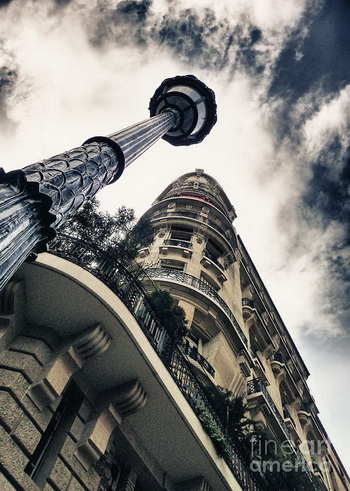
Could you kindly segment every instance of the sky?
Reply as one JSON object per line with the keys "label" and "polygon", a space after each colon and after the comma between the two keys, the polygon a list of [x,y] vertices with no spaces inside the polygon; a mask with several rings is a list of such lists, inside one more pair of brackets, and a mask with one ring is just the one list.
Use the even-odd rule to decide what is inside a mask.
{"label": "sky", "polygon": [[349,306],[350,196],[350,1],[346,0],[220,0],[213,2],[200,0],[0,0],[0,163],[6,171],[22,167],[79,145],[89,137],[109,134],[147,118],[149,99],[164,78],[192,73],[216,92],[218,121],[209,136],[200,144],[189,147],[173,147],[164,141],[158,142],[126,170],[118,182],[104,189],[99,195],[103,208],[113,211],[121,205],[133,207],[139,217],[169,183],[184,173],[201,167],[221,184],[237,211],[236,227],[311,373],[308,382],[320,412],[320,418],[345,465],[350,473],[350,394],[348,381],[350,373],[350,311]]}

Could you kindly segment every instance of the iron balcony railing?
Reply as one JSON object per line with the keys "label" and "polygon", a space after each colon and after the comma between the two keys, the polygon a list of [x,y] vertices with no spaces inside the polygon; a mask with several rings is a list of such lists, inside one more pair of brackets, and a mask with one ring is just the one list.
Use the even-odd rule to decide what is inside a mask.
{"label": "iron balcony railing", "polygon": [[181,345],[182,348],[185,355],[186,355],[198,363],[205,370],[213,377],[215,376],[215,370],[207,360],[199,353],[197,348],[193,346],[189,346],[191,345],[187,342]]}
{"label": "iron balcony railing", "polygon": [[210,226],[220,233],[225,238],[230,240],[234,239],[232,233],[227,228],[227,231],[223,228],[211,220],[202,215],[198,213],[184,211],[178,210],[180,211],[168,212],[162,212],[154,216],[153,216],[152,220],[155,220],[166,217],[180,217],[191,218],[199,221]]}
{"label": "iron balcony railing", "polygon": [[191,242],[175,239],[167,239],[169,240],[164,240],[163,245],[174,246],[175,246],[188,249],[192,249],[193,247],[192,243]]}
{"label": "iron balcony railing", "polygon": [[227,451],[223,457],[237,480],[244,491],[260,491],[260,488],[247,465],[240,456],[235,444],[231,439],[226,437],[225,423],[221,421],[205,393],[197,377],[171,335],[158,319],[156,312],[148,295],[143,286],[136,277],[123,266],[117,262],[116,258],[92,244],[85,243],[69,236],[59,234],[50,244],[50,253],[68,260],[80,266],[101,280],[124,302],[136,319],[151,344],[162,360],[178,386],[195,413],[199,417],[203,409],[210,414],[223,438],[225,438]]}
{"label": "iron balcony railing", "polygon": [[263,394],[270,407],[270,408],[275,416],[284,432],[287,439],[291,440],[291,434],[288,428],[271,397],[265,386],[259,378],[255,378],[247,382],[247,394],[249,395],[260,392]]}
{"label": "iron balcony railing", "polygon": [[[292,439],[291,434],[283,418],[277,408],[265,386],[259,378],[255,378],[248,381],[247,384],[247,394],[249,395],[260,392],[263,394],[269,406],[279,423],[288,441],[292,444],[293,440]],[[293,445],[293,448],[298,458],[303,471],[306,473],[313,484],[315,491],[319,491],[320,488],[314,482],[313,475],[308,464],[299,448]]]}
{"label": "iron balcony railing", "polygon": [[243,344],[248,348],[248,340],[238,323],[234,315],[228,306],[216,291],[215,289],[211,287],[206,283],[191,275],[178,271],[166,268],[152,268],[147,271],[149,276],[154,279],[163,279],[175,281],[188,285],[204,293],[217,303],[222,309],[230,320]]}
{"label": "iron balcony railing", "polygon": [[207,250],[205,249],[203,252],[203,257],[207,258],[211,261],[222,271],[224,270],[224,266],[220,263],[216,257]]}

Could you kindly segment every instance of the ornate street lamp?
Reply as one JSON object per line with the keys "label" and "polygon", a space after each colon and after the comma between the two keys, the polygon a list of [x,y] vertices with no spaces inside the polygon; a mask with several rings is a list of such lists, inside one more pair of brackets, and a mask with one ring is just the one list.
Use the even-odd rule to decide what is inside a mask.
{"label": "ornate street lamp", "polygon": [[173,145],[189,145],[200,142],[210,131],[216,120],[216,105],[214,92],[192,75],[167,78],[156,91],[150,102],[150,118],[106,137],[92,137],[81,146],[64,153],[17,170],[6,173],[0,167],[0,289],[5,285],[15,271],[26,259],[46,250],[48,242],[54,238],[56,226],[75,212],[87,199],[93,196],[106,185],[113,183],[120,177],[124,169],[161,137]]}

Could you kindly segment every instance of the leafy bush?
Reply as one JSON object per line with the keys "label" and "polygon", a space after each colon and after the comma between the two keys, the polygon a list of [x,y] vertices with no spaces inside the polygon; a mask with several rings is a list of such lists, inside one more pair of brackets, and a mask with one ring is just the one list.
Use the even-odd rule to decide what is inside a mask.
{"label": "leafy bush", "polygon": [[153,239],[153,230],[148,219],[142,218],[137,222],[133,208],[121,207],[113,214],[99,210],[99,201],[95,198],[86,201],[81,208],[58,228],[58,232],[65,234],[83,241],[93,243],[98,247],[112,254],[115,254],[119,261],[129,263],[136,257],[137,253],[141,248],[146,247],[152,243]]}

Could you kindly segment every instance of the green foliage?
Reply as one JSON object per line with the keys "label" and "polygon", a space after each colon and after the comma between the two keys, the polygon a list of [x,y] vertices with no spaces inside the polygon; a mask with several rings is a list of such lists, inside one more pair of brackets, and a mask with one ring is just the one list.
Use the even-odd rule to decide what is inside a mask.
{"label": "green foliage", "polygon": [[136,257],[138,250],[151,244],[153,240],[153,231],[148,219],[143,218],[136,222],[135,214],[133,209],[122,206],[113,214],[99,210],[99,202],[95,197],[90,200],[87,200],[80,209],[59,227],[58,231],[80,240],[93,243],[100,248],[108,252],[117,256],[119,261],[126,263],[130,262]]}
{"label": "green foliage", "polygon": [[197,406],[196,411],[203,426],[213,441],[220,457],[228,457],[227,436],[233,441],[241,457],[245,462],[248,468],[255,470],[254,474],[262,490],[271,491],[314,491],[318,488],[316,478],[310,479],[300,466],[297,457],[293,451],[284,446],[285,451],[283,451],[279,442],[270,438],[260,430],[252,420],[246,417],[247,409],[242,397],[235,397],[231,391],[221,387],[203,387],[209,400],[219,419],[225,427],[225,434],[211,413],[207,411],[203,405]]}
{"label": "green foliage", "polygon": [[196,409],[197,414],[200,421],[201,421],[202,425],[212,440],[219,456],[221,457],[228,456],[229,452],[227,442],[221,428],[218,423],[215,419],[212,414],[209,413],[203,405],[199,405]]}
{"label": "green foliage", "polygon": [[292,449],[282,448],[278,441],[267,437],[265,433],[256,431],[250,435],[251,442],[255,440],[255,444],[251,445],[251,457],[252,467],[255,471],[259,471],[263,479],[262,489],[270,491],[314,491],[319,488],[315,477],[310,478],[303,469],[299,461],[297,456]]}
{"label": "green foliage", "polygon": [[207,396],[220,420],[222,421],[225,426],[226,435],[228,435],[233,441],[241,456],[245,462],[249,465],[251,460],[250,457],[250,439],[252,432],[252,430],[255,426],[254,422],[250,419],[246,417],[247,409],[242,397],[237,397],[229,390],[219,386],[218,387],[204,388]]}
{"label": "green foliage", "polygon": [[150,294],[150,298],[153,307],[161,323],[167,330],[170,334],[174,335],[177,340],[186,332],[187,321],[184,309],[176,304],[172,296],[167,290],[157,289]]}

